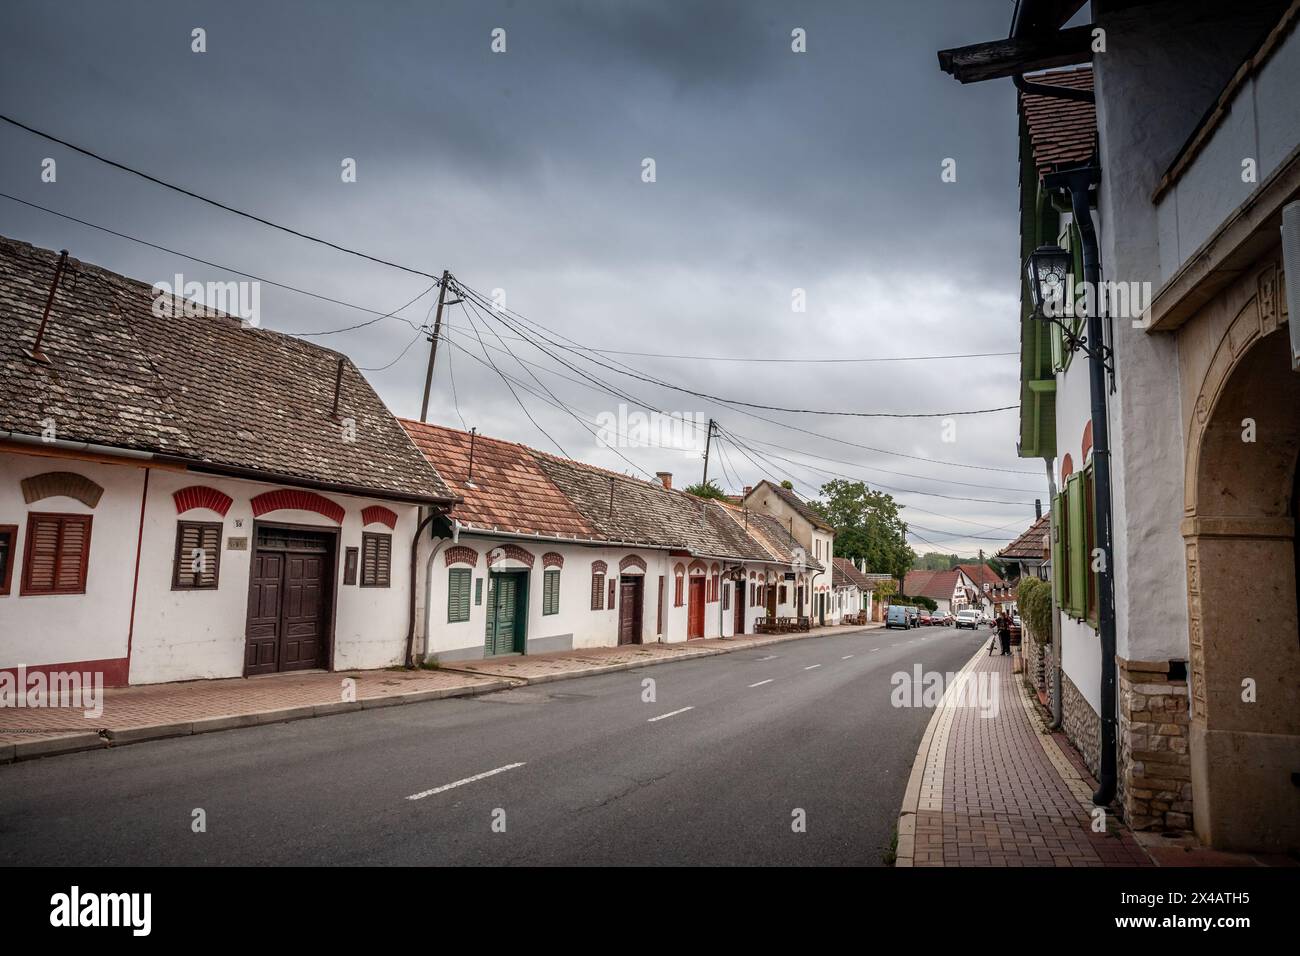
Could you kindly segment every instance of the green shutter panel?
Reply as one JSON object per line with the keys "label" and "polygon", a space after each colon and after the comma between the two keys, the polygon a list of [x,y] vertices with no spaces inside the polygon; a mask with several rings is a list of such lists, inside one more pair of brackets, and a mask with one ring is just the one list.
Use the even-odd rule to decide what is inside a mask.
{"label": "green shutter panel", "polygon": [[1063,528],[1062,526],[1064,511],[1062,494],[1058,494],[1051,500],[1051,546],[1052,582],[1055,598],[1059,606],[1064,607],[1066,602],[1064,567],[1065,553],[1062,537]]}
{"label": "green shutter panel", "polygon": [[448,604],[448,621],[452,623],[470,620],[470,585],[471,571],[464,569],[451,569],[449,573]]}
{"label": "green shutter panel", "polygon": [[1075,473],[1066,481],[1067,494],[1069,538],[1067,545],[1070,555],[1069,607],[1076,618],[1082,618],[1086,615],[1087,592],[1087,575],[1090,570],[1090,557],[1087,552],[1085,489],[1082,473]]}
{"label": "green shutter panel", "polygon": [[544,590],[543,613],[547,615],[557,614],[559,609],[559,590],[560,572],[556,570],[547,570],[544,574]]}

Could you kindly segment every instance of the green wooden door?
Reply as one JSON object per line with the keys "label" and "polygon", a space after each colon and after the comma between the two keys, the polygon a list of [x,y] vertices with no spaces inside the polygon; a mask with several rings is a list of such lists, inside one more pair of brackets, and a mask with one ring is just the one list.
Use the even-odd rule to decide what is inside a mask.
{"label": "green wooden door", "polygon": [[522,650],[522,637],[526,623],[526,589],[523,574],[490,574],[489,585],[489,599],[486,626],[485,655],[507,654]]}

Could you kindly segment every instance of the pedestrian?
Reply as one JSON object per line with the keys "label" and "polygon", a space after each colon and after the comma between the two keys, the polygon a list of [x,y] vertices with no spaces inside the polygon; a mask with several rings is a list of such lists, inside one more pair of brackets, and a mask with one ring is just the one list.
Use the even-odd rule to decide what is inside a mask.
{"label": "pedestrian", "polygon": [[1005,613],[999,613],[996,619],[997,634],[1002,655],[1010,655],[1011,624],[1010,620]]}

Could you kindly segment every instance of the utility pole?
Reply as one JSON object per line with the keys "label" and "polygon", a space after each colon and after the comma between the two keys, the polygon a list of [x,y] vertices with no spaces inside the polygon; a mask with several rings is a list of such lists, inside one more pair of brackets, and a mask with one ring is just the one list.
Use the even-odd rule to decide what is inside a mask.
{"label": "utility pole", "polygon": [[438,342],[440,334],[441,321],[449,278],[449,271],[445,269],[442,274],[433,330],[430,340],[431,345],[425,380],[420,418],[420,422],[426,422]]}
{"label": "utility pole", "polygon": [[707,486],[708,480],[708,470],[712,436],[715,426],[714,420],[710,419],[708,425],[708,432],[706,438],[706,447],[704,455],[704,463],[702,483]]}

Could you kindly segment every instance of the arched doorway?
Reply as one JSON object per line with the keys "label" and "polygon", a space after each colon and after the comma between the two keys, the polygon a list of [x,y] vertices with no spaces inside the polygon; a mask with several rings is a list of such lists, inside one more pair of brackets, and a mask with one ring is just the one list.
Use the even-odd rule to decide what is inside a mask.
{"label": "arched doorway", "polygon": [[1236,317],[1216,350],[1195,405],[1187,448],[1185,537],[1188,573],[1192,700],[1190,747],[1195,831],[1204,843],[1224,849],[1282,850],[1300,848],[1300,789],[1293,776],[1300,772],[1300,589],[1297,584],[1297,512],[1300,508],[1297,454],[1300,447],[1300,374],[1292,372],[1285,324],[1262,334],[1253,301]]}

